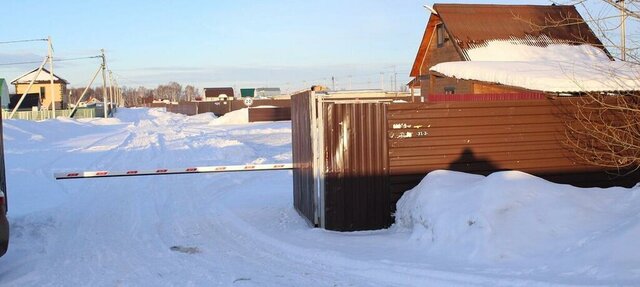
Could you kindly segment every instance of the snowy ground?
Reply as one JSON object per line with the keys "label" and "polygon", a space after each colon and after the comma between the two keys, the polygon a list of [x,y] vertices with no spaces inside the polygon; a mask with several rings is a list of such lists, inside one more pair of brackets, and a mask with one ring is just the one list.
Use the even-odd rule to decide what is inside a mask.
{"label": "snowy ground", "polygon": [[145,109],[120,109],[114,119],[71,120],[62,119],[39,122],[8,120],[4,122],[5,154],[7,162],[11,239],[9,252],[0,259],[0,285],[5,286],[514,286],[583,285],[640,285],[640,193],[640,189],[580,189],[551,183],[517,172],[499,173],[486,177],[442,171],[432,173],[400,202],[397,224],[388,230],[342,233],[310,228],[292,208],[292,176],[290,171],[183,175],[55,181],[52,173],[73,170],[117,170],[255,163],[291,162],[291,131],[289,122],[237,124],[246,120],[241,112],[219,119],[207,114],[190,117]]}

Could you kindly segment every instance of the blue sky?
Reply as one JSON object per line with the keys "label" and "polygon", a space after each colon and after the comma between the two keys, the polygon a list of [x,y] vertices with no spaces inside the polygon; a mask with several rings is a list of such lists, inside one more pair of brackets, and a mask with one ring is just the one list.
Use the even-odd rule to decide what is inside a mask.
{"label": "blue sky", "polygon": [[[1,3],[4,24],[0,25],[0,41],[53,37],[56,58],[68,58],[97,55],[102,47],[106,50],[109,67],[119,79],[121,85],[154,87],[171,80],[200,87],[225,86],[245,87],[260,86],[276,86],[289,91],[307,87],[313,84],[329,84],[333,75],[339,88],[379,88],[383,77],[387,89],[391,84],[391,78],[396,74],[398,85],[405,84],[429,15],[422,6],[433,2],[415,0],[293,1],[249,1],[245,0],[227,1],[64,1],[6,0]],[[0,45],[0,64],[33,60],[38,61],[46,54],[46,45],[43,41]],[[55,72],[76,87],[86,85],[98,65],[97,59],[55,63]],[[26,65],[0,66],[0,76],[10,80],[38,65]],[[545,0],[511,1],[495,1],[437,1],[442,2],[550,4]]]}

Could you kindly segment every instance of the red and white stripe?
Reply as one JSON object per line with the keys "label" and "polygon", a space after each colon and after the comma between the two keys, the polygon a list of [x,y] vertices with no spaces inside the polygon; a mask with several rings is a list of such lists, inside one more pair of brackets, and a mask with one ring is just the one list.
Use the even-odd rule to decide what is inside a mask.
{"label": "red and white stripe", "polygon": [[55,179],[70,179],[87,178],[110,177],[135,176],[156,175],[182,174],[197,173],[227,172],[248,171],[280,170],[293,169],[293,163],[284,163],[282,164],[266,164],[244,165],[214,166],[196,167],[169,169],[139,170],[115,171],[82,171],[62,172],[54,173]]}

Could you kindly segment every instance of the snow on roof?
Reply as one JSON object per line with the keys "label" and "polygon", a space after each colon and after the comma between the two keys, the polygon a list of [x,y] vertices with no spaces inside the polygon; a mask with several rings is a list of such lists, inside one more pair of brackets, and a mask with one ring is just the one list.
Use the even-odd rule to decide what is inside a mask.
{"label": "snow on roof", "polygon": [[640,65],[625,62],[603,61],[582,62],[550,61],[468,61],[466,62],[452,62],[442,63],[434,66],[429,70],[451,77],[469,80],[475,80],[547,92],[585,92],[608,91],[640,91]]}
{"label": "snow on roof", "polygon": [[[26,84],[30,83],[32,79],[36,76],[38,69],[35,69],[31,71],[26,73],[15,79],[10,83],[14,84]],[[51,80],[51,74],[47,69],[43,68],[39,75],[37,77],[35,82],[46,82]],[[69,84],[66,80],[61,78],[54,74],[53,76],[55,82],[64,82],[65,84]]]}
{"label": "snow on roof", "polygon": [[558,43],[545,36],[542,36],[537,38],[533,38],[501,40],[492,40],[477,44],[470,44],[470,47],[464,51],[466,58],[471,61],[609,61],[610,59],[606,53],[601,49],[588,44],[576,45],[565,43]]}

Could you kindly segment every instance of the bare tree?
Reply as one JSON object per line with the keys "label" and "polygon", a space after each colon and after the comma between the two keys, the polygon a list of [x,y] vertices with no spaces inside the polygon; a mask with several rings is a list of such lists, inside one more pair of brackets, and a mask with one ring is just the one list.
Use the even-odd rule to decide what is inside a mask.
{"label": "bare tree", "polygon": [[184,94],[186,98],[187,101],[191,101],[196,99],[199,95],[199,90],[193,86],[191,85],[187,85],[184,90]]}
{"label": "bare tree", "polygon": [[[616,169],[626,172],[634,171],[640,168],[640,93],[633,91],[614,91],[606,93],[587,92],[571,99],[572,109],[565,114],[570,117],[566,122],[567,128],[565,142],[578,158],[590,164]],[[640,22],[640,1],[627,0],[627,1],[600,0],[584,1],[569,3],[582,5],[587,14],[587,22],[598,35],[605,46],[617,60],[625,59],[628,65],[635,66],[639,64],[637,35],[637,31],[631,30],[624,32],[633,37],[624,37],[620,32],[624,26],[622,19],[634,29],[638,29]],[[640,74],[635,74],[631,80],[640,80]],[[595,11],[593,7],[602,7]],[[616,76],[615,70],[612,75]]]}

